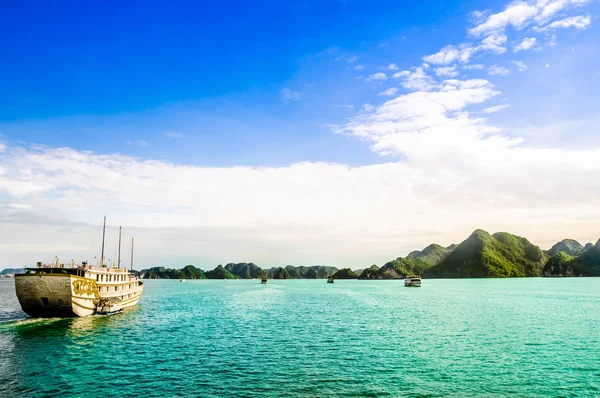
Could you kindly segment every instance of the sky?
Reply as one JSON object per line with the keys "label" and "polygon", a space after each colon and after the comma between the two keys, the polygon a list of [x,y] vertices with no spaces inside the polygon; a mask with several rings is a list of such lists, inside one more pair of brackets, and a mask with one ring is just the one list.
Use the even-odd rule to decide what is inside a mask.
{"label": "sky", "polygon": [[475,228],[524,236],[544,249],[565,237],[595,243],[600,237],[600,143],[598,106],[600,85],[599,30],[600,3],[596,0],[465,1],[395,1],[323,0],[262,2],[13,2],[3,5],[0,26],[0,269],[44,262],[96,261],[100,256],[103,215],[107,215],[107,259],[117,259],[119,225],[123,225],[123,258],[129,258],[129,239],[136,236],[135,269],[158,265],[177,267],[192,263],[206,270],[230,262],[254,262],[261,266],[326,264],[357,269],[383,263],[435,242],[445,246],[465,240]]}

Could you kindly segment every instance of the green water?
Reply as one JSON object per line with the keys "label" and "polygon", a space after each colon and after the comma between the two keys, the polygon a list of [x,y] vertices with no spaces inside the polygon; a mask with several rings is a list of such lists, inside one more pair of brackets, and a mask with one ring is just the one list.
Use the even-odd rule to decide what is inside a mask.
{"label": "green water", "polygon": [[19,309],[12,280],[0,280],[0,397],[64,395],[72,396],[297,396],[402,396],[563,397],[600,396],[600,278],[527,279],[501,280],[424,280],[423,288],[404,288],[401,281],[338,281],[331,285],[322,280],[269,281],[267,286],[255,281],[148,281],[138,308],[116,316],[43,320],[27,319]]}

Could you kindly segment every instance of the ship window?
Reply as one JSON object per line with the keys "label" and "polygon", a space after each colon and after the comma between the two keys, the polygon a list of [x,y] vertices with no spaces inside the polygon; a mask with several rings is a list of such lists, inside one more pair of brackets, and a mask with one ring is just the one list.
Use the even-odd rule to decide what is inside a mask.
{"label": "ship window", "polygon": [[96,275],[96,280],[99,281],[99,274]]}
{"label": "ship window", "polygon": [[50,305],[49,300],[48,298],[44,297],[41,298],[42,304],[43,305]]}

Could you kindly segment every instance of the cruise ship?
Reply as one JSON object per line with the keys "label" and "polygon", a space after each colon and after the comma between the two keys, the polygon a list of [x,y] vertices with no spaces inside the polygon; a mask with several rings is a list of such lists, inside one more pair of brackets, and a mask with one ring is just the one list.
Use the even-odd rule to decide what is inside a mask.
{"label": "cruise ship", "polygon": [[119,229],[119,261],[111,267],[104,263],[104,241],[106,226],[105,216],[103,231],[101,263],[95,267],[84,262],[80,265],[71,264],[71,268],[60,265],[58,259],[52,265],[43,265],[39,263],[37,268],[26,268],[27,272],[23,274],[15,275],[15,285],[17,297],[24,312],[33,317],[80,317],[98,314],[111,314],[136,305],[141,297],[145,285],[133,272],[133,240],[132,238],[130,270],[121,267],[120,255],[121,237],[121,229]]}

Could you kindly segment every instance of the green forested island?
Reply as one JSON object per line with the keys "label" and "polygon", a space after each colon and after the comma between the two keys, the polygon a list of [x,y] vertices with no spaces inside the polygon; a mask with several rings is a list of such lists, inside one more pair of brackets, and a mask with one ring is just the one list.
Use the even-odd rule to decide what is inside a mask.
{"label": "green forested island", "polygon": [[331,266],[297,266],[273,267],[265,270],[253,263],[230,263],[224,266],[219,265],[212,271],[201,270],[190,264],[181,269],[167,269],[163,267],[156,267],[141,271],[142,278],[199,279],[252,279],[266,277],[270,279],[314,279],[332,276],[336,279],[359,279],[370,280],[403,278],[407,275],[417,274],[427,278],[480,278],[554,276],[600,276],[600,239],[596,244],[588,243],[584,245],[572,239],[565,239],[555,244],[548,250],[544,251],[525,238],[505,232],[491,234],[482,230],[476,230],[463,242],[445,247],[437,244],[432,244],[419,251],[410,252],[405,258],[399,257],[380,266],[372,265],[362,270],[341,269]]}
{"label": "green forested island", "polygon": [[[213,270],[205,271],[193,265],[187,265],[180,269],[171,269],[163,267],[155,267],[140,271],[141,278],[150,279],[257,279],[265,277],[271,279],[324,279],[331,276],[335,279],[354,279],[373,280],[400,279],[408,275],[416,274],[428,278],[488,278],[523,277],[600,276],[600,239],[596,244],[588,243],[584,245],[572,239],[565,239],[555,244],[548,250],[542,250],[525,238],[505,232],[491,234],[482,230],[475,230],[469,237],[459,244],[454,244],[446,247],[436,244],[432,244],[419,251],[413,251],[404,257],[399,257],[380,265],[372,265],[359,270],[322,265],[306,266],[297,266],[289,265],[280,267],[262,268],[253,263],[232,263],[217,266]],[[23,272],[24,269],[4,269],[0,275]]]}
{"label": "green forested island", "polygon": [[204,271],[199,269],[192,265],[188,265],[181,269],[167,269],[163,267],[155,267],[140,271],[142,278],[149,279],[240,279],[256,279],[264,277],[271,279],[322,279],[335,274],[339,270],[335,267],[319,265],[311,266],[295,266],[289,265],[285,267],[273,267],[269,269],[263,269],[253,263],[230,263],[224,266],[218,265],[214,270],[208,271]]}

